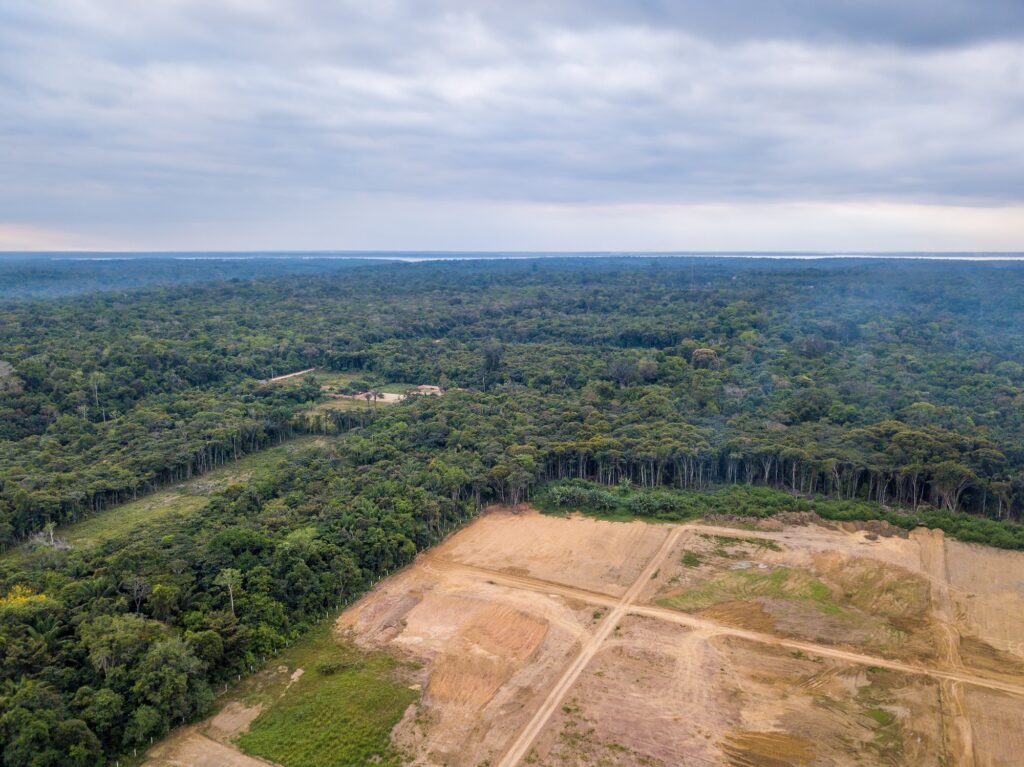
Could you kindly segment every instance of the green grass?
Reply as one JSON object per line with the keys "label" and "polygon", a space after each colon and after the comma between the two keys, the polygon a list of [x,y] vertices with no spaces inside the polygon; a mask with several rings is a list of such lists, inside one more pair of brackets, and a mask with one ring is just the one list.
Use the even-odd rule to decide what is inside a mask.
{"label": "green grass", "polygon": [[738,546],[749,545],[759,549],[765,549],[777,552],[782,551],[782,547],[773,540],[753,537],[726,536],[722,535],[712,535],[701,532],[700,536],[705,539],[717,543],[721,549],[728,549],[734,546]]}
{"label": "green grass", "polygon": [[399,383],[391,383],[375,388],[382,393],[401,394],[406,394],[412,389],[417,388],[413,384]]}
{"label": "green grass", "polygon": [[872,719],[881,726],[885,727],[893,723],[896,718],[891,712],[878,708],[873,708],[864,712],[866,716]]}
{"label": "green grass", "polygon": [[267,384],[274,387],[287,388],[295,388],[302,385],[311,378],[320,386],[334,387],[339,386],[344,386],[365,376],[357,372],[343,372],[331,371],[318,368],[312,372]]}
{"label": "green grass", "polygon": [[695,552],[687,551],[683,555],[681,561],[684,566],[692,568],[699,567],[702,561],[700,555]]}
{"label": "green grass", "polygon": [[894,690],[902,689],[904,682],[887,670],[881,669],[874,671],[870,670],[869,684],[861,687],[855,699],[863,706],[862,714],[874,722],[872,742],[867,747],[876,754],[875,764],[903,764],[903,747],[905,735],[900,718],[889,709],[894,703]]}
{"label": "green grass", "polygon": [[[338,765],[380,765],[384,767],[398,767],[403,760],[390,743],[390,732],[417,696],[400,677],[403,670],[398,661],[386,654],[366,654],[347,644],[338,642],[332,635],[333,621],[325,621],[270,664],[286,664],[290,670],[302,667],[304,674],[282,695],[288,674],[279,674],[279,683],[250,691],[247,704],[263,703],[265,709],[238,741],[238,746],[246,753],[268,759],[285,767],[334,767]],[[316,669],[327,664],[338,664],[334,673],[319,673]]]}
{"label": "green grass", "polygon": [[304,412],[311,413],[334,410],[341,411],[367,410],[376,407],[385,407],[394,403],[378,401],[376,403],[360,398],[332,398],[317,403]]}
{"label": "green grass", "polygon": [[[114,506],[96,513],[81,521],[58,528],[54,534],[69,543],[74,549],[89,548],[128,533],[140,525],[175,514],[186,516],[203,507],[210,495],[232,484],[245,481],[259,472],[269,469],[291,452],[307,447],[323,437],[306,436],[291,440],[287,444],[263,450],[243,457],[236,461],[199,476],[144,496],[138,500]],[[25,544],[0,555],[0,561],[11,560],[24,556],[32,551],[34,544]]]}
{"label": "green grass", "polygon": [[759,597],[773,598],[809,602],[825,614],[841,614],[842,610],[833,599],[831,589],[824,583],[804,573],[786,568],[778,568],[767,572],[756,570],[742,570],[719,572],[699,587],[677,595],[658,600],[659,605],[683,611],[698,610],[727,601],[744,601]]}

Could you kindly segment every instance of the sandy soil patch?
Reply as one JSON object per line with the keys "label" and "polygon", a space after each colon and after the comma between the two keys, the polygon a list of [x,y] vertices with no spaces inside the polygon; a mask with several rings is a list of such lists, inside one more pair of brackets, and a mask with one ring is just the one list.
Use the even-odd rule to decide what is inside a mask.
{"label": "sandy soil patch", "polygon": [[635,579],[668,533],[668,527],[641,523],[616,523],[580,517],[571,520],[543,515],[532,510],[515,513],[495,507],[471,526],[437,549],[437,555],[454,561],[579,587],[619,597]]}
{"label": "sandy soil patch", "polygon": [[973,756],[975,767],[1017,767],[1021,764],[1024,753],[1024,701],[987,690],[969,689],[964,692],[974,736],[974,751]]}
{"label": "sandy soil patch", "polygon": [[[416,754],[413,764],[474,767],[496,757],[532,713],[549,680],[557,675],[595,622],[595,608],[582,601],[489,583],[477,572],[433,567],[429,556],[386,581],[341,616],[337,629],[365,648],[391,650],[422,664],[417,681],[425,692],[419,704],[411,708],[392,736],[407,751]],[[466,535],[478,522],[454,538]]]}
{"label": "sandy soil patch", "polygon": [[246,731],[262,710],[262,706],[258,705],[248,707],[237,701],[229,703],[211,719],[205,728],[205,734],[212,739],[226,743],[230,742],[241,733]]}
{"label": "sandy soil patch", "polygon": [[174,731],[171,735],[161,741],[147,753],[143,767],[266,767],[273,763],[246,755],[232,747],[214,740],[201,733],[195,725]]}
{"label": "sandy soil patch", "polygon": [[947,540],[947,566],[951,592],[958,615],[963,623],[963,633],[974,637],[1020,660],[1024,660],[1024,552],[998,550],[974,544],[968,544]]}
{"label": "sandy soil patch", "polygon": [[685,765],[731,765],[735,767],[763,767],[767,765],[862,765],[934,763],[941,738],[941,725],[936,710],[937,685],[929,680],[912,678],[895,672],[868,672],[862,667],[831,660],[817,660],[775,648],[699,631],[681,631],[654,619],[633,616],[625,620],[592,663],[536,743],[533,757],[538,765],[616,765],[642,767]]}

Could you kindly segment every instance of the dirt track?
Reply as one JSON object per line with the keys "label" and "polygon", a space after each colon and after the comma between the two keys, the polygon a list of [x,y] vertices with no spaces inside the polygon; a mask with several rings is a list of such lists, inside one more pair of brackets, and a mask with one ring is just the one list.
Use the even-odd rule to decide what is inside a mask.
{"label": "dirt track", "polygon": [[625,614],[646,584],[652,577],[681,534],[680,530],[673,530],[666,537],[664,542],[637,579],[599,625],[595,633],[584,644],[580,652],[563,674],[528,724],[521,732],[499,763],[497,767],[514,767],[526,756],[540,732],[585,667],[596,654],[603,643]]}
{"label": "dirt track", "polygon": [[[340,616],[337,631],[368,649],[391,651],[417,662],[422,696],[391,734],[415,765],[455,767],[534,765],[628,767],[810,765],[925,765],[1011,767],[1024,749],[1024,652],[1013,641],[1021,617],[996,610],[995,593],[1005,605],[1024,600],[1024,555],[951,544],[935,532],[888,536],[810,525],[769,532],[696,525],[627,524],[499,510],[489,513],[384,582]],[[227,762],[216,757],[225,746],[194,731],[156,765],[257,764],[237,753]]]}
{"label": "dirt track", "polygon": [[281,375],[264,380],[262,383],[273,383],[304,375],[313,371],[317,368],[310,368]]}
{"label": "dirt track", "polygon": [[[831,646],[783,638],[769,634],[725,625],[666,608],[635,603],[636,596],[665,556],[655,558],[635,584],[636,590],[619,599],[600,593],[571,587],[525,576],[509,576],[504,573],[476,566],[469,566],[433,557],[423,566],[434,571],[460,572],[486,578],[488,582],[505,585],[542,594],[552,594],[586,601],[596,605],[612,607],[618,612],[609,615],[616,615],[620,618],[626,613],[658,619],[699,631],[702,637],[729,636],[767,645],[792,649],[823,657],[838,659],[861,665],[885,668],[909,674],[918,674],[957,684],[965,684],[1024,697],[1024,685],[1008,681],[1002,681],[969,673],[958,661],[950,670],[894,661],[887,658],[844,650]],[[587,642],[589,647],[596,637]]]}
{"label": "dirt track", "polygon": [[147,752],[144,767],[260,767],[275,766],[270,762],[244,754],[229,745],[217,741],[205,735],[197,725],[178,729]]}

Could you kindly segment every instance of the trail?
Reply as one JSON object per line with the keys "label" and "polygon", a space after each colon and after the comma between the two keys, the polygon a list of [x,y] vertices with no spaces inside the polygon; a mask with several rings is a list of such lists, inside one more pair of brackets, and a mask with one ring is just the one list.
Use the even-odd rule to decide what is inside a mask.
{"label": "trail", "polygon": [[536,739],[556,709],[584,669],[596,654],[605,640],[629,609],[631,604],[650,580],[682,534],[681,528],[675,528],[666,537],[664,542],[636,580],[602,621],[593,635],[583,641],[580,652],[563,674],[540,707],[498,763],[496,767],[515,767],[527,755]]}
{"label": "trail", "polygon": [[268,379],[264,379],[261,383],[273,383],[281,381],[306,374],[314,371],[316,368],[310,368],[274,377]]}
{"label": "trail", "polygon": [[485,578],[490,583],[577,599],[602,606],[614,607],[621,601],[621,597],[528,576],[513,575],[502,571],[458,562],[429,553],[421,556],[421,564],[427,571],[444,572],[460,572]]}
{"label": "trail", "polygon": [[666,608],[636,605],[628,609],[631,613],[659,619],[698,629],[708,630],[711,635],[731,636],[763,644],[797,650],[813,655],[841,660],[865,666],[884,668],[909,674],[928,676],[943,681],[959,684],[964,683],[1024,698],[1024,686],[973,675],[967,672],[933,668],[840,649],[807,641],[788,639],[754,631],[725,626]]}
{"label": "trail", "polygon": [[[730,636],[761,644],[801,651],[813,655],[841,660],[859,665],[884,668],[909,674],[927,676],[943,682],[958,685],[967,684],[1024,698],[1024,686],[971,674],[961,665],[951,669],[939,669],[841,649],[808,641],[789,639],[757,631],[732,627],[669,608],[633,603],[645,581],[644,574],[648,581],[654,568],[651,564],[620,600],[602,593],[564,585],[528,576],[517,576],[478,566],[464,564],[432,555],[425,558],[424,566],[435,571],[460,572],[481,577],[493,583],[540,593],[563,596],[614,608],[605,619],[605,624],[616,611],[663,620],[703,632],[708,636]],[[660,564],[665,555],[660,552],[651,563]],[[680,534],[686,529],[681,527],[675,530]]]}

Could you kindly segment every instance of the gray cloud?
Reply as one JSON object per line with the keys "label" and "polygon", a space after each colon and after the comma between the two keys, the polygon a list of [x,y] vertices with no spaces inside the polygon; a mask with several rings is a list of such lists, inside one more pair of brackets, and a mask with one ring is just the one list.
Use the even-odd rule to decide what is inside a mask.
{"label": "gray cloud", "polygon": [[216,227],[279,220],[333,233],[335,211],[395,204],[518,206],[572,206],[825,203],[1013,207],[1024,200],[1024,5],[1017,0],[905,2],[781,0],[574,3],[420,2],[327,2],[266,0],[132,2],[114,0],[66,1],[0,7],[0,222],[31,228],[101,234],[154,247],[182,229],[225,239]]}

